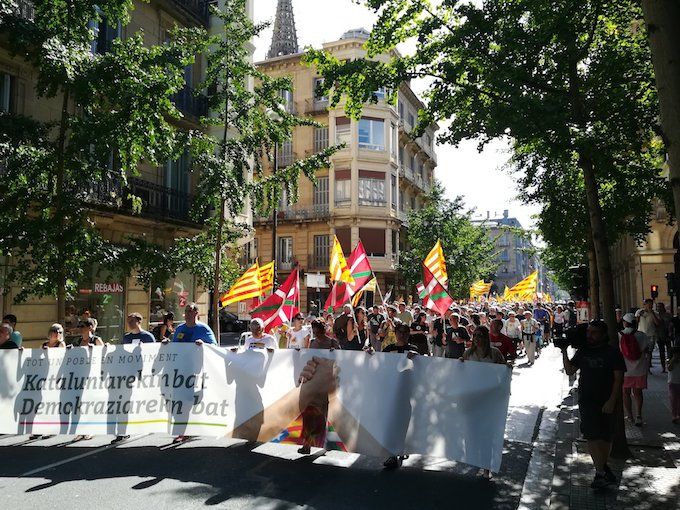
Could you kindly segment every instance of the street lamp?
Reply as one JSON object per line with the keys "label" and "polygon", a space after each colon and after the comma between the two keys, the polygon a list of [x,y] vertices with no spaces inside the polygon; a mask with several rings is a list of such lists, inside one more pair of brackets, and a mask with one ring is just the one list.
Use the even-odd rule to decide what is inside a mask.
{"label": "street lamp", "polygon": [[[274,262],[273,285],[273,290],[277,290],[277,267],[278,263],[277,254],[278,249],[277,240],[278,205],[278,203],[275,203],[273,208],[272,219],[272,261]],[[283,119],[279,112],[280,107],[276,109],[268,108],[266,112],[269,119],[274,122],[279,122]],[[276,141],[274,147],[274,163],[273,172],[275,175],[278,171],[278,143]]]}

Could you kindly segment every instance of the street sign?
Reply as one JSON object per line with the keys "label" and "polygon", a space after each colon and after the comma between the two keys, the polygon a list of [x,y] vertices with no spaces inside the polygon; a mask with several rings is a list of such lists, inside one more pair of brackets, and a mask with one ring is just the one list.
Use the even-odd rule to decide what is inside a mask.
{"label": "street sign", "polygon": [[326,278],[325,274],[315,273],[317,274],[310,273],[305,274],[306,284],[307,288],[308,287],[320,289],[321,288],[326,288],[328,287],[326,283]]}

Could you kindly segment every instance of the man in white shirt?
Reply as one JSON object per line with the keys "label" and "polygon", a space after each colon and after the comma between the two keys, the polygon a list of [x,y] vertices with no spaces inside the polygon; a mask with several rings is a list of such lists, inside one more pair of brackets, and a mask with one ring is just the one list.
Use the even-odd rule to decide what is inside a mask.
{"label": "man in white shirt", "polygon": [[528,363],[529,367],[533,365],[535,361],[536,345],[536,333],[541,325],[533,317],[533,313],[528,310],[524,312],[524,320],[521,321],[521,325],[522,337],[527,355]]}
{"label": "man in white shirt", "polygon": [[278,343],[273,336],[264,332],[264,324],[261,318],[255,318],[251,320],[249,325],[252,336],[247,339],[246,340],[244,345],[246,350],[255,349],[266,349],[271,352],[278,348]]}

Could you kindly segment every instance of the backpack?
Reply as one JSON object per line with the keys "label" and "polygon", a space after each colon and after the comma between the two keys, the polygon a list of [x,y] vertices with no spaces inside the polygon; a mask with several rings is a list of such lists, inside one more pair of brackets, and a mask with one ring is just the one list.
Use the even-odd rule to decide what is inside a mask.
{"label": "backpack", "polygon": [[625,358],[632,361],[636,361],[640,359],[641,355],[640,347],[634,334],[630,333],[625,333],[621,335],[620,342],[620,349],[622,353]]}

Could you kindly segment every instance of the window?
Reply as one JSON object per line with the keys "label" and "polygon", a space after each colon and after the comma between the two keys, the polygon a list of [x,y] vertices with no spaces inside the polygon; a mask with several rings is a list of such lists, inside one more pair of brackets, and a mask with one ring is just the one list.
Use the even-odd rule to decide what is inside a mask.
{"label": "window", "polygon": [[181,323],[185,306],[194,300],[194,277],[188,272],[182,272],[167,280],[160,280],[152,281],[149,316],[149,323],[161,323],[165,314],[169,312],[174,313],[176,321]]}
{"label": "window", "polygon": [[359,238],[361,239],[367,254],[370,256],[375,256],[384,257],[386,252],[385,246],[386,242],[386,233],[385,229],[373,228],[359,228]]}
{"label": "window", "polygon": [[396,230],[392,230],[391,233],[391,245],[392,253],[396,255],[398,252],[398,233]]}
{"label": "window", "polygon": [[398,107],[399,115],[400,119],[404,120],[404,104],[400,99],[398,102]]}
{"label": "window", "polygon": [[414,126],[415,122],[415,120],[413,112],[409,111],[407,116],[408,124],[412,127]]}
{"label": "window", "polygon": [[286,167],[290,165],[294,162],[293,148],[293,144],[292,140],[287,140],[282,143],[278,146],[277,155],[277,161],[278,167]]}
{"label": "window", "polygon": [[282,269],[291,268],[293,264],[293,237],[279,237],[278,242],[278,257],[280,265]]}
{"label": "window", "polygon": [[367,178],[359,178],[359,205],[376,206],[385,206],[385,179]]}
{"label": "window", "polygon": [[404,151],[404,147],[399,147],[398,154],[399,154],[398,163],[400,164],[404,164],[405,162]]}
{"label": "window", "polygon": [[359,122],[359,148],[377,151],[385,150],[385,145],[384,120],[364,117]]}
{"label": "window", "polygon": [[405,202],[404,193],[401,189],[399,192],[399,210],[403,212],[405,211]]}
{"label": "window", "polygon": [[411,197],[410,202],[410,207],[412,210],[416,208],[416,201],[415,197]]}
{"label": "window", "polygon": [[351,142],[351,126],[350,119],[345,117],[337,117],[336,120],[336,137],[335,144],[343,144],[349,145]]}
{"label": "window", "polygon": [[148,205],[152,207],[158,207],[184,218],[189,213],[190,205],[189,187],[190,183],[190,155],[186,150],[179,159],[172,161],[167,161],[165,169],[165,186],[172,191],[164,193],[148,193]]}
{"label": "window", "polygon": [[322,127],[314,127],[314,151],[319,152],[329,147],[329,131],[327,126]]}
{"label": "window", "polygon": [[378,100],[384,100],[387,94],[386,88],[385,87],[381,87],[377,89],[374,93]]}
{"label": "window", "polygon": [[317,181],[313,191],[313,206],[323,206],[328,207],[329,199],[329,177],[317,177]]}
{"label": "window", "polygon": [[293,92],[290,90],[281,90],[280,95],[283,100],[283,104],[284,110],[288,113],[295,113]]}
{"label": "window", "polygon": [[349,206],[351,203],[351,169],[335,169],[334,173],[335,181],[335,207]]}
{"label": "window", "polygon": [[397,192],[397,179],[396,175],[391,175],[391,208],[395,210],[396,210]]}
{"label": "window", "polygon": [[409,154],[409,168],[414,171],[415,171],[416,161],[415,155],[411,154],[410,156]]}
{"label": "window", "polygon": [[314,235],[313,258],[311,266],[315,268],[325,268],[328,266],[330,258],[330,235]]}
{"label": "window", "polygon": [[9,112],[13,109],[12,106],[14,78],[10,75],[6,73],[0,73],[0,111],[5,112]]}
{"label": "window", "polygon": [[393,159],[396,159],[398,147],[397,128],[395,124],[391,122],[390,141],[391,155]]}
{"label": "window", "polygon": [[92,54],[102,54],[110,51],[113,40],[121,37],[121,33],[122,31],[120,22],[115,22],[112,27],[111,25],[98,7],[96,7],[100,19],[90,21],[88,27],[92,30],[94,35],[92,40],[90,43],[90,49]]}
{"label": "window", "polygon": [[315,104],[328,103],[328,96],[317,97],[317,91],[319,86],[323,84],[324,79],[320,77],[316,77],[313,81],[313,95]]}

